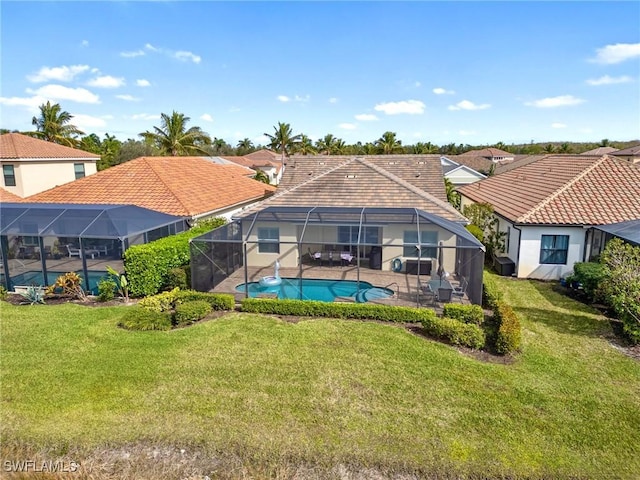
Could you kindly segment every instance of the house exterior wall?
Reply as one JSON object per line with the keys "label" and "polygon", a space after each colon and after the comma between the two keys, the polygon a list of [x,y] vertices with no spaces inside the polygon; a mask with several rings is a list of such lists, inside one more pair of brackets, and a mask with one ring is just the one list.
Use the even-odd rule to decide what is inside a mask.
{"label": "house exterior wall", "polygon": [[15,186],[6,186],[4,176],[2,176],[2,185],[6,190],[23,198],[75,180],[75,175],[74,164],[79,163],[84,164],[85,176],[91,175],[97,173],[96,160],[81,159],[47,160],[43,160],[7,159],[0,162],[1,166],[8,165],[14,165]]}
{"label": "house exterior wall", "polygon": [[[537,226],[532,227],[523,226],[520,244],[520,256],[519,261],[516,265],[517,278],[528,278],[548,280],[556,280],[572,272],[574,263],[583,261],[585,234],[585,229],[578,227]],[[569,235],[569,243],[566,265],[539,264],[540,257],[541,239],[542,235]]]}
{"label": "house exterior wall", "polygon": [[194,217],[191,218],[199,220],[203,219],[220,217],[225,218],[229,223],[233,217],[240,213],[244,210],[256,204],[264,199],[260,199],[258,200],[254,200],[242,204],[236,205],[223,209],[192,216]]}
{"label": "house exterior wall", "polygon": [[464,169],[457,169],[445,174],[445,178],[449,179],[454,185],[464,185],[476,182],[486,177],[483,176],[481,177],[468,171]]}

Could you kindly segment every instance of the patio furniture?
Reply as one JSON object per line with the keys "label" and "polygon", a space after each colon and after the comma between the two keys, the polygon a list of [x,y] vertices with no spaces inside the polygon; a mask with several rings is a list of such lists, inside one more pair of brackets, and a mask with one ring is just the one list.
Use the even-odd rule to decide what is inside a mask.
{"label": "patio furniture", "polygon": [[451,301],[452,297],[453,289],[444,287],[440,287],[437,291],[437,296],[438,302],[443,303],[448,303]]}
{"label": "patio furniture", "polygon": [[462,277],[458,286],[453,286],[453,294],[455,298],[459,298],[461,302],[461,304],[466,293],[467,285],[468,287],[468,282],[465,277]]}
{"label": "patio furniture", "polygon": [[429,305],[435,305],[436,299],[436,295],[429,283],[419,282],[419,287],[418,294],[419,300],[421,303],[423,298]]}
{"label": "patio furniture", "polygon": [[354,257],[349,251],[344,251],[340,253],[341,262],[342,266],[349,265],[350,265]]}
{"label": "patio furniture", "polygon": [[70,244],[66,244],[68,245],[65,245],[67,249],[69,258],[76,256],[81,259],[81,249]]}

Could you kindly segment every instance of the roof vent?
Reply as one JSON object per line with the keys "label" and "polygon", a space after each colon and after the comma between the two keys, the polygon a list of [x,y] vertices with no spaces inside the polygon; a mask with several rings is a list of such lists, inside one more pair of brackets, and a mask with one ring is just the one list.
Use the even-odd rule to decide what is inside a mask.
{"label": "roof vent", "polygon": [[427,163],[424,161],[418,161],[418,165],[423,165]]}
{"label": "roof vent", "polygon": [[325,165],[325,162],[323,161],[318,162],[319,165]]}
{"label": "roof vent", "polygon": [[387,163],[390,165],[396,165],[400,162],[395,161],[391,161]]}
{"label": "roof vent", "polygon": [[353,174],[349,174],[345,176],[345,178],[352,179],[358,178],[357,177],[357,175]]}

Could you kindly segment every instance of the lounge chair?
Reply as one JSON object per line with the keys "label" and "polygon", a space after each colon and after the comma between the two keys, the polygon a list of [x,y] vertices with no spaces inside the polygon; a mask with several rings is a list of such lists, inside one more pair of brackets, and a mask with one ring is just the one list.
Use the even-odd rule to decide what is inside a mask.
{"label": "lounge chair", "polygon": [[461,304],[466,293],[466,290],[468,286],[468,282],[465,277],[462,277],[459,285],[453,287],[453,293],[454,297],[459,298],[461,302]]}
{"label": "lounge chair", "polygon": [[68,253],[69,258],[76,256],[81,259],[81,249],[73,246],[74,245],[68,244],[66,246]]}

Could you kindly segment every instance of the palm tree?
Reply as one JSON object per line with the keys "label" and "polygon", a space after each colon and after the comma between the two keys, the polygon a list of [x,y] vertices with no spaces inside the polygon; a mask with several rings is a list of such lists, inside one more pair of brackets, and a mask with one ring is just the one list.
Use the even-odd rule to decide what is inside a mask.
{"label": "palm tree", "polygon": [[419,142],[414,145],[410,147],[410,153],[417,154],[433,154],[438,153],[438,147],[430,142],[422,143],[424,142]]}
{"label": "palm tree", "polygon": [[325,135],[322,139],[319,139],[316,143],[316,147],[319,153],[326,155],[330,155],[335,153],[336,149],[336,145],[339,140],[334,135],[330,133]]}
{"label": "palm tree", "polygon": [[40,105],[40,117],[32,117],[32,123],[38,129],[34,132],[28,132],[29,135],[48,141],[59,144],[76,148],[79,143],[77,136],[85,134],[76,127],[68,122],[74,117],[67,112],[61,110],[60,104],[52,104],[48,100],[47,103]]}
{"label": "palm tree", "polygon": [[171,116],[161,113],[161,127],[154,126],[154,132],[148,131],[138,134],[151,144],[157,147],[162,155],[174,156],[200,154],[208,155],[208,152],[202,148],[211,144],[211,139],[208,134],[202,131],[200,127],[192,127],[186,130],[186,125],[190,119],[183,114],[173,111]]}
{"label": "palm tree", "polygon": [[247,153],[255,148],[254,147],[253,142],[248,138],[244,138],[244,139],[239,141],[236,146],[237,152],[240,155]]}
{"label": "palm tree", "polygon": [[270,139],[270,143],[268,147],[276,151],[280,151],[282,156],[282,161],[294,147],[301,137],[301,134],[294,135],[290,126],[288,123],[278,122],[278,126],[274,128],[274,134],[272,135],[265,133],[264,135]]}
{"label": "palm tree", "polygon": [[403,151],[402,145],[400,141],[396,139],[396,133],[388,131],[382,135],[382,137],[375,142],[376,146],[378,149],[379,153],[388,154],[399,153]]}
{"label": "palm tree", "polygon": [[544,147],[543,151],[546,153],[554,153],[555,151],[555,146],[552,144],[548,144]]}
{"label": "palm tree", "polygon": [[559,148],[559,153],[571,153],[571,149],[572,150],[569,144],[565,142],[564,144],[563,142]]}
{"label": "palm tree", "polygon": [[317,151],[312,142],[310,138],[306,134],[302,134],[299,142],[296,147],[296,153],[304,155],[313,155],[317,153]]}

